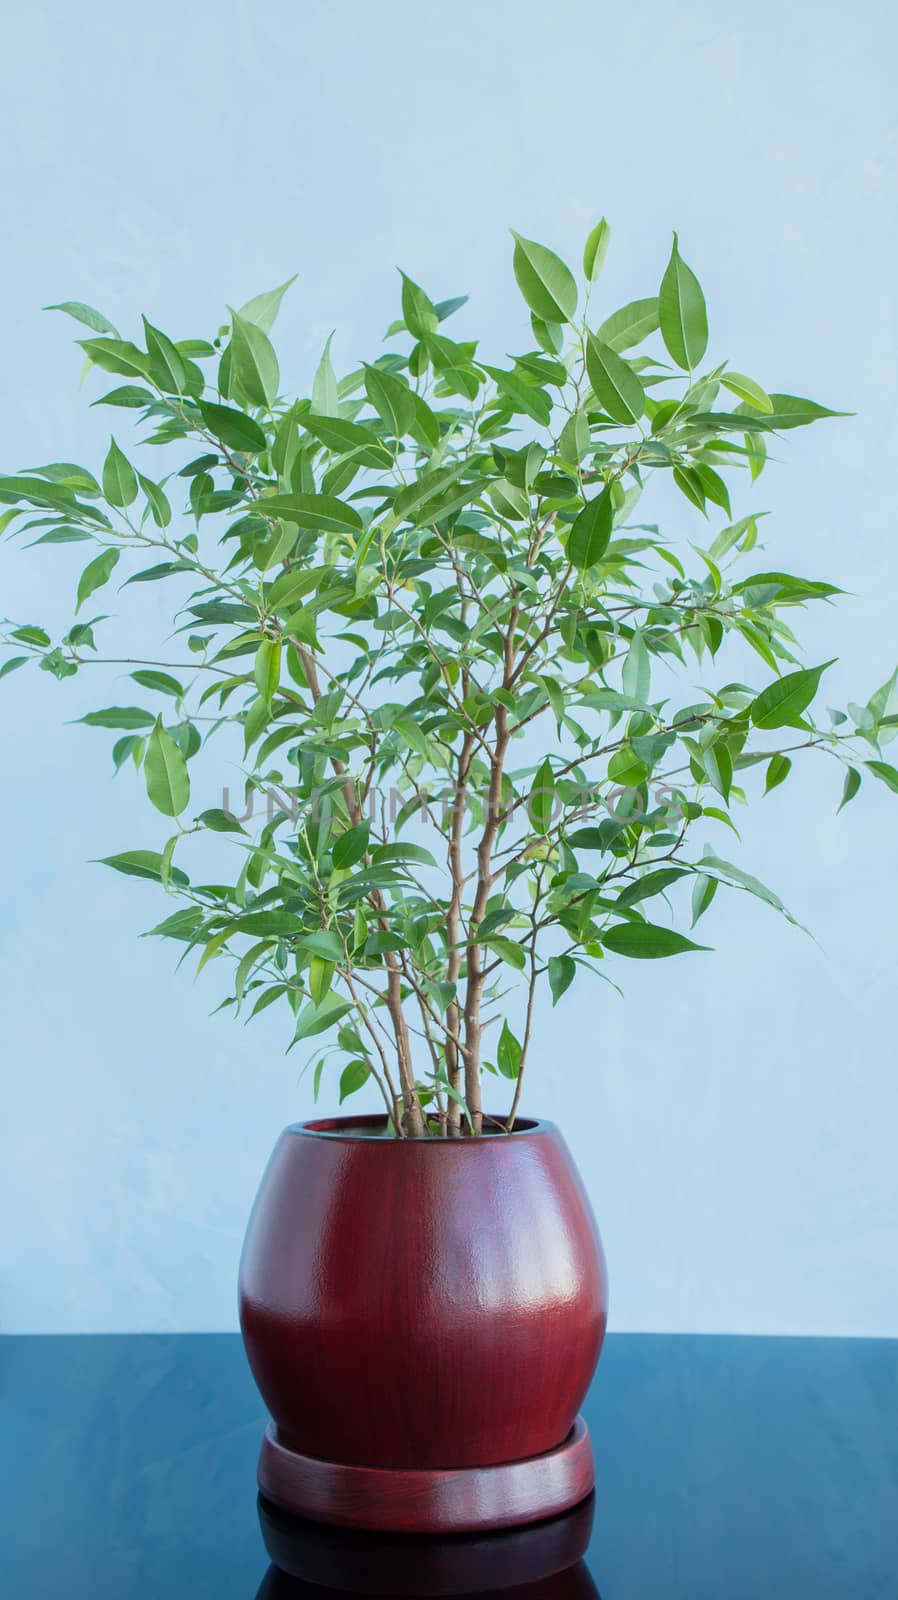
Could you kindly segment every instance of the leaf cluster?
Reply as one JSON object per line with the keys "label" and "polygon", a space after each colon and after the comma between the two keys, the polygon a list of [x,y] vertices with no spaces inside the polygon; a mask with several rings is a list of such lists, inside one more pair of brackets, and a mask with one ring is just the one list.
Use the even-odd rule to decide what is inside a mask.
{"label": "leaf cluster", "polygon": [[[515,233],[512,268],[530,319],[525,349],[499,362],[445,328],[466,297],[437,301],[402,273],[400,311],[380,355],[338,376],[328,340],[306,396],[285,395],[272,330],[287,283],[232,312],[210,339],[175,339],[144,319],[140,341],[125,339],[103,314],[75,301],[57,307],[90,330],[79,342],[90,371],[116,380],[95,402],[135,421],[142,455],[163,464],[145,473],[113,437],[99,475],[65,462],[0,479],[0,527],[43,549],[82,541],[90,553],[75,586],[71,626],[58,638],[34,622],[8,622],[3,676],[31,663],[61,680],[111,663],[97,640],[106,617],[80,620],[83,606],[112,583],[164,586],[174,635],[158,660],[130,662],[134,704],[101,706],[82,721],[113,733],[113,767],[141,773],[151,805],[175,826],[166,841],[107,859],[117,871],[159,882],[178,905],[152,932],[232,972],[225,1008],[252,1018],[277,1004],[319,1081],[326,1059],[338,1056],[341,1101],[373,1079],[399,1134],[481,1132],[483,1073],[513,1083],[512,1126],[543,983],[557,1004],[578,976],[614,982],[620,959],[659,959],[702,948],[681,927],[705,916],[720,885],[754,895],[789,916],[774,892],[717,851],[759,777],[764,795],[788,781],[797,756],[818,751],[843,766],[842,806],[855,798],[865,773],[898,791],[898,773],[881,754],[898,724],[895,675],[864,704],[821,715],[813,709],[828,664],[804,665],[793,625],[807,605],[830,603],[840,590],[761,558],[762,510],[731,510],[736,487],[751,502],[771,444],[785,432],[838,414],[812,401],[770,390],[724,361],[708,365],[709,322],[703,292],[675,239],[657,290],[597,316],[590,310],[611,234],[603,219],[585,244],[582,284],[550,248]],[[239,740],[246,800],[196,809],[191,776],[201,750],[226,737]],[[665,531],[636,509],[652,480],[663,480],[675,495]],[[207,835],[229,835],[233,868],[224,881],[206,882]]]}

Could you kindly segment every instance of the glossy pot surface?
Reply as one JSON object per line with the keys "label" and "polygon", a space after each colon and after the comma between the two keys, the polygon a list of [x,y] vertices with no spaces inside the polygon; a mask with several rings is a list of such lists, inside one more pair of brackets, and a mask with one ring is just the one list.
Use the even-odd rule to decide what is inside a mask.
{"label": "glossy pot surface", "polygon": [[607,1281],[600,1239],[580,1180],[561,1134],[550,1122],[521,1122],[518,1131],[472,1140],[382,1138],[383,1117],[320,1120],[285,1129],[271,1158],[250,1221],[239,1274],[241,1326],[252,1371],[286,1448],[327,1461],[386,1468],[465,1468],[517,1461],[555,1449],[568,1437],[598,1359],[606,1323]]}

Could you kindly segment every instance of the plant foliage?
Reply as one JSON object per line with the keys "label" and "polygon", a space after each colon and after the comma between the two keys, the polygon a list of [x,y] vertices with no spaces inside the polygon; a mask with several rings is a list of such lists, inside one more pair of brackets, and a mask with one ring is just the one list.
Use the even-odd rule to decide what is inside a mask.
{"label": "plant foliage", "polygon": [[[374,1079],[397,1134],[482,1132],[482,1072],[513,1083],[512,1127],[543,979],[555,1005],[579,975],[610,979],[624,959],[659,959],[705,948],[676,927],[703,917],[720,885],[754,894],[788,915],[775,893],[717,851],[750,791],[767,793],[788,779],[797,756],[820,751],[843,766],[842,806],[853,800],[865,775],[898,789],[881,747],[896,729],[895,675],[864,705],[819,716],[813,709],[828,663],[802,664],[792,623],[806,605],[827,603],[840,591],[760,558],[760,511],[731,512],[731,485],[752,496],[771,438],[837,413],[793,395],[771,392],[724,362],[705,366],[709,319],[699,281],[674,244],[657,293],[590,314],[610,234],[604,219],[586,241],[583,285],[550,248],[514,233],[513,272],[531,320],[524,352],[490,364],[475,341],[445,331],[465,297],[438,303],[403,273],[400,317],[388,331],[386,352],[339,377],[327,343],[306,397],[285,396],[271,332],[286,284],[249,302],[210,339],[174,339],[144,319],[139,343],[122,337],[103,315],[75,301],[56,306],[89,329],[80,346],[92,370],[115,381],[96,403],[139,423],[142,468],[114,437],[99,476],[67,462],[0,479],[0,528],[42,547],[84,541],[89,557],[76,584],[71,627],[57,639],[40,625],[8,622],[3,676],[31,663],[62,680],[101,664],[100,619],[75,620],[110,583],[163,586],[177,641],[156,660],[130,662],[134,704],[103,706],[82,720],[113,733],[113,764],[138,769],[154,809],[175,825],[166,842],[107,858],[111,868],[161,884],[178,905],[152,932],[181,942],[200,965],[231,963],[230,1008],[253,1016],[277,1004],[319,1078],[328,1054],[338,1055],[340,1101]],[[204,745],[239,735],[248,807],[196,806],[190,768]],[[667,481],[668,531],[642,520],[638,505],[651,479]],[[227,835],[234,865],[225,882],[206,882],[207,835]]]}

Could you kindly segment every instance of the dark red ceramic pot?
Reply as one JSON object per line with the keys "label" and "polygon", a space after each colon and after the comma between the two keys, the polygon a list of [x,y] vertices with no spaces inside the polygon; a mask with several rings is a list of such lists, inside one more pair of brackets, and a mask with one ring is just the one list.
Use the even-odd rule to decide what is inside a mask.
{"label": "dark red ceramic pot", "polygon": [[607,1282],[600,1240],[581,1182],[562,1137],[551,1123],[522,1121],[515,1132],[468,1140],[385,1138],[383,1117],[315,1121],[286,1129],[272,1155],[250,1220],[240,1272],[241,1325],[250,1365],[273,1419],[263,1444],[259,1481],[268,1500],[309,1517],[359,1527],[438,1532],[509,1526],[561,1512],[587,1495],[594,1484],[591,1447],[578,1411],[598,1359],[606,1323]]}

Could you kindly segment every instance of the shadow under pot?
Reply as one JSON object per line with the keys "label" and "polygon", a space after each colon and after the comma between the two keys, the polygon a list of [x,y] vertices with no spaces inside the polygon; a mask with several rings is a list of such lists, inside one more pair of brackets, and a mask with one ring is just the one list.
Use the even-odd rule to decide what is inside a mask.
{"label": "shadow under pot", "polygon": [[405,1532],[452,1532],[509,1527],[562,1513],[591,1493],[594,1475],[590,1440],[578,1412],[600,1353],[607,1316],[607,1279],[599,1234],[566,1143],[552,1123],[521,1120],[514,1133],[459,1139],[397,1139],[387,1136],[383,1116],[318,1120],[285,1129],[272,1155],[250,1219],[240,1270],[241,1327],[251,1369],[273,1419],[263,1440],[258,1481],[266,1499],[300,1516],[349,1527]]}

